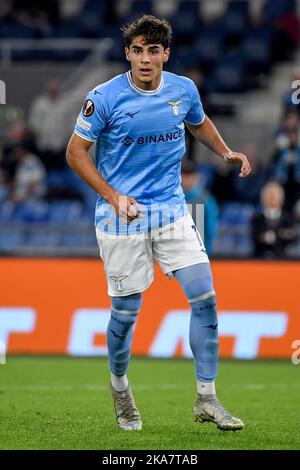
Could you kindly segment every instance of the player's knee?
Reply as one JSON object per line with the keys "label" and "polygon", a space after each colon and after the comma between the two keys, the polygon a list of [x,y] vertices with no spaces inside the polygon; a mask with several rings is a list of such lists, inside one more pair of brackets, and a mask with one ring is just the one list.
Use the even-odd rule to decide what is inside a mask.
{"label": "player's knee", "polygon": [[111,317],[108,326],[108,334],[110,339],[110,332],[113,335],[111,339],[116,338],[125,339],[134,326],[138,313],[141,307],[142,299],[142,294],[132,294],[132,295],[121,297],[112,297],[112,304]]}
{"label": "player's knee", "polygon": [[209,274],[208,276],[204,276],[200,279],[196,279],[190,282],[187,287],[187,294],[188,300],[190,303],[195,299],[200,298],[214,291],[213,285],[212,278]]}
{"label": "player's knee", "polygon": [[136,293],[138,294],[133,294],[128,296],[120,297],[112,297],[112,309],[115,313],[124,314],[137,315],[141,308],[142,302],[142,294],[140,293]]}
{"label": "player's knee", "polygon": [[191,305],[192,315],[195,315],[198,319],[202,326],[208,327],[213,330],[217,330],[218,323],[217,319],[216,300],[214,290],[193,299],[190,299],[189,301]]}
{"label": "player's knee", "polygon": [[174,272],[175,276],[181,285],[186,295],[189,302],[194,299],[198,298],[205,294],[213,291],[213,279],[211,269],[209,263],[200,263],[195,265],[189,266],[185,268],[182,268]]}

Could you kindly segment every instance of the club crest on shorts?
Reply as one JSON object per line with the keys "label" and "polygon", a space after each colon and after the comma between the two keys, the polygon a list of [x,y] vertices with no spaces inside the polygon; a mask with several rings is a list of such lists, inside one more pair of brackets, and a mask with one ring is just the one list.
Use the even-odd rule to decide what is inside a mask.
{"label": "club crest on shorts", "polygon": [[124,289],[123,282],[124,279],[128,277],[128,275],[109,275],[109,278],[114,282],[116,289],[120,292]]}
{"label": "club crest on shorts", "polygon": [[176,116],[178,116],[179,112],[179,106],[183,100],[178,100],[176,101],[169,101],[165,103],[169,104],[172,108],[173,114]]}

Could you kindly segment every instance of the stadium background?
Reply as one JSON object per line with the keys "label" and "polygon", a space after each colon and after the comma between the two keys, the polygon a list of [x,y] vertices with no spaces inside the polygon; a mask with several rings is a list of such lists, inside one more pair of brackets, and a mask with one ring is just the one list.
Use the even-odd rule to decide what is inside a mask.
{"label": "stadium background", "polygon": [[[66,165],[64,153],[78,113],[88,89],[128,69],[124,56],[119,26],[142,12],[167,17],[175,31],[167,70],[191,77],[197,84],[207,113],[214,121],[230,147],[248,154],[253,169],[251,177],[241,182],[237,176],[238,171],[226,166],[188,135],[186,161],[191,162],[198,184],[203,189],[197,200],[211,208],[205,215],[206,226],[213,227],[208,235],[219,310],[221,357],[236,359],[224,365],[225,371],[233,370],[224,382],[230,387],[237,371],[245,382],[258,380],[263,388],[271,385],[274,376],[289,377],[290,391],[290,413],[297,393],[297,363],[300,334],[300,319],[297,290],[300,273],[300,184],[297,178],[297,164],[300,158],[299,119],[300,106],[295,100],[295,80],[299,80],[300,2],[293,0],[190,0],[147,1],[87,0],[48,0],[41,3],[34,0],[3,0],[0,6],[0,78],[6,85],[6,103],[0,107],[0,338],[6,349],[6,365],[0,365],[1,385],[8,392],[11,384],[18,384],[19,391],[29,386],[24,373],[43,388],[45,370],[49,370],[51,384],[57,380],[53,370],[68,371],[74,366],[69,362],[60,370],[60,364],[14,356],[23,354],[44,355],[106,356],[105,332],[110,306],[93,227],[95,195]],[[134,356],[175,357],[166,367],[183,367],[178,358],[191,358],[188,342],[188,307],[175,282],[166,280],[156,266],[156,281],[144,296],[143,308],[136,326],[133,349]],[[280,223],[260,230],[256,223],[263,211],[261,200],[262,190],[270,180],[285,190],[285,203],[279,204]],[[259,372],[243,373],[238,359],[250,360],[260,358]],[[161,366],[148,362],[142,366],[155,374]],[[279,370],[261,359],[286,359],[278,364]],[[262,247],[257,241],[262,234],[270,238]],[[282,163],[286,157],[290,173],[284,174]],[[132,367],[134,377],[139,377],[137,361]],[[186,188],[187,200],[192,203],[193,192]],[[8,448],[20,445],[12,439],[6,443]],[[270,395],[283,391],[275,385]],[[284,445],[295,447],[289,436]],[[58,438],[51,446],[60,446]],[[36,366],[37,376],[30,375]]]}

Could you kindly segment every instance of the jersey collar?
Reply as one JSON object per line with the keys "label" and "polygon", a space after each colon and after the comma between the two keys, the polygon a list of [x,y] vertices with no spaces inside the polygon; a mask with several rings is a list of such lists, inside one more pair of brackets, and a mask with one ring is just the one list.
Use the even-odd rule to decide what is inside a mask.
{"label": "jersey collar", "polygon": [[153,90],[143,90],[136,86],[133,81],[131,75],[131,71],[126,72],[126,74],[130,87],[132,88],[139,93],[145,95],[152,95],[158,93],[162,88],[164,83],[163,74],[161,76],[161,80],[159,85],[157,89]]}

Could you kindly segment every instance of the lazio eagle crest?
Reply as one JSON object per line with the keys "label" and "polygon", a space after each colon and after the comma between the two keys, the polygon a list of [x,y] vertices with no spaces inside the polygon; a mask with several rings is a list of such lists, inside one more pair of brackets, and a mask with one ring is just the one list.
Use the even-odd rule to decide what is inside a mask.
{"label": "lazio eagle crest", "polygon": [[126,277],[127,279],[128,275],[109,275],[109,277],[115,284],[116,289],[121,292],[124,288],[122,280],[123,281]]}
{"label": "lazio eagle crest", "polygon": [[175,101],[169,101],[165,103],[169,104],[172,108],[172,110],[175,116],[178,116],[179,112],[179,107],[180,103],[184,100],[179,100]]}

